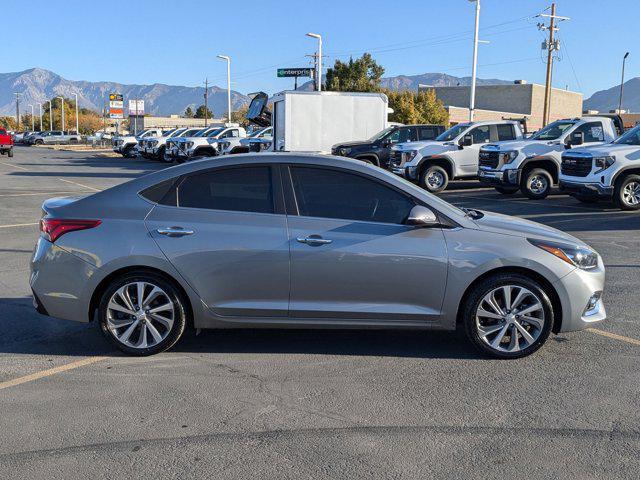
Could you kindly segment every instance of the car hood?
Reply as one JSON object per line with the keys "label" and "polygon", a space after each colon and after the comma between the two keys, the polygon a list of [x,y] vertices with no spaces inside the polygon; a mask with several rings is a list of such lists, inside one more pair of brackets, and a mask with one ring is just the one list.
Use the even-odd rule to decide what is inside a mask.
{"label": "car hood", "polygon": [[570,152],[589,154],[596,156],[616,155],[616,154],[624,156],[633,153],[640,152],[640,145],[630,145],[610,143],[591,147],[582,147],[570,150]]}
{"label": "car hood", "polygon": [[564,144],[554,141],[521,140],[512,140],[488,144],[482,147],[482,150],[512,151],[522,152],[527,156],[541,155],[555,151],[564,151],[565,149]]}
{"label": "car hood", "polygon": [[332,149],[341,148],[351,148],[363,146],[371,145],[372,142],[366,141],[359,141],[343,142],[333,145],[332,144]]}
{"label": "car hood", "polygon": [[420,141],[418,142],[407,142],[393,147],[393,150],[400,151],[411,151],[418,150],[422,156],[432,155],[450,151],[455,151],[460,148],[453,142],[432,141]]}
{"label": "car hood", "polygon": [[530,238],[544,239],[552,241],[569,243],[576,245],[587,246],[585,243],[573,236],[554,228],[535,222],[512,216],[495,213],[486,211],[482,211],[484,217],[473,220],[480,230],[490,232],[501,234]]}

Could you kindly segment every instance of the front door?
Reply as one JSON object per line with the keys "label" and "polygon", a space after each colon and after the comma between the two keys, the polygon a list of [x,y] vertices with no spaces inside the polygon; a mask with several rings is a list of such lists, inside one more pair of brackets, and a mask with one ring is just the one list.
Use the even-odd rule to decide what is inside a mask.
{"label": "front door", "polygon": [[464,147],[459,153],[459,159],[458,166],[459,170],[456,174],[456,176],[477,176],[478,166],[479,151],[482,145],[489,143],[491,138],[490,133],[490,125],[482,125],[474,128],[464,135],[471,135],[472,139],[472,145]]}
{"label": "front door", "polygon": [[405,322],[435,322],[439,318],[445,289],[447,270],[447,253],[442,229],[417,229],[403,224],[415,202],[411,197],[370,177],[338,169],[318,167],[291,166],[289,175],[284,175],[285,181],[292,183],[298,215],[289,215],[288,220],[291,254],[291,281],[290,316],[305,319],[314,318],[337,319],[344,322],[392,323]]}
{"label": "front door", "polygon": [[183,277],[187,281],[213,313],[223,316],[237,316],[256,317],[271,316],[286,317],[289,298],[289,248],[287,238],[286,221],[279,195],[274,194],[273,167],[265,166],[248,165],[239,167],[211,169],[187,175],[175,189],[175,195],[166,196],[161,205],[156,206],[146,219],[147,228],[159,247]]}

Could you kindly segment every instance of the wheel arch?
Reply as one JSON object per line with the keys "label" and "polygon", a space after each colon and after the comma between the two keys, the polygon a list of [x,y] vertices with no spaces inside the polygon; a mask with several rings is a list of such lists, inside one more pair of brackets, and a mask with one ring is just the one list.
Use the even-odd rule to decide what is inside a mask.
{"label": "wheel arch", "polygon": [[616,185],[617,182],[629,175],[640,175],[640,166],[629,166],[621,169],[613,175],[612,180],[612,185]]}
{"label": "wheel arch", "polygon": [[359,160],[371,160],[376,166],[380,166],[380,161],[378,156],[374,153],[367,153],[363,154],[359,154],[352,158]]}
{"label": "wheel arch", "polygon": [[472,281],[467,287],[464,292],[459,303],[456,316],[456,329],[462,325],[462,316],[467,299],[475,287],[483,281],[492,276],[500,274],[520,274],[528,277],[540,284],[551,302],[553,310],[553,324],[552,329],[553,333],[557,333],[561,330],[563,313],[560,298],[557,292],[553,286],[544,276],[537,272],[528,268],[513,266],[506,266],[502,267],[494,268],[483,273]]}
{"label": "wheel arch", "polygon": [[187,325],[193,328],[194,316],[194,311],[191,298],[187,292],[180,283],[172,276],[164,271],[157,268],[146,265],[134,265],[120,268],[115,270],[104,277],[95,288],[92,294],[89,304],[88,315],[89,321],[92,321],[95,316],[102,295],[108,287],[112,280],[120,276],[137,272],[142,273],[149,273],[160,276],[165,280],[173,285],[181,294],[185,300],[185,307],[187,310]]}
{"label": "wheel arch", "polygon": [[554,183],[556,186],[559,182],[559,178],[560,168],[556,161],[549,157],[535,157],[527,161],[523,162],[522,166],[523,176],[526,171],[536,168],[540,168],[548,171],[551,175]]}
{"label": "wheel arch", "polygon": [[445,156],[430,156],[422,159],[419,164],[418,171],[418,176],[421,176],[424,169],[432,165],[436,165],[444,168],[447,173],[449,180],[453,180],[455,176],[455,171],[453,161],[449,158]]}

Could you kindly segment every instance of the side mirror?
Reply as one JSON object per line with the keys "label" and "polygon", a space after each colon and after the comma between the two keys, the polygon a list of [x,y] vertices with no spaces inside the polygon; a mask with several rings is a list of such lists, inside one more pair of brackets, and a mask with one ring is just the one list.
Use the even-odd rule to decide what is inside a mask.
{"label": "side mirror", "polygon": [[584,142],[584,133],[582,132],[573,132],[570,136],[569,145],[572,146],[578,146],[583,144]]}
{"label": "side mirror", "polygon": [[460,141],[459,144],[461,147],[470,146],[473,144],[473,140],[472,135],[468,134],[469,135],[465,135]]}
{"label": "side mirror", "polygon": [[424,228],[435,227],[440,225],[438,221],[437,217],[434,212],[430,209],[424,206],[416,205],[411,210],[405,224],[419,228]]}

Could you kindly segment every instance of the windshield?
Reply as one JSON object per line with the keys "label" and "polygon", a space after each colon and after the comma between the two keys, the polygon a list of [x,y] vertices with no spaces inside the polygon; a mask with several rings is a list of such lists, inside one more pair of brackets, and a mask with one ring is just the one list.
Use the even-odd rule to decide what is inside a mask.
{"label": "windshield", "polygon": [[206,136],[209,137],[213,137],[221,133],[224,129],[225,128],[219,128],[214,130],[213,130],[209,132]]}
{"label": "windshield", "polygon": [[201,130],[192,137],[199,137],[208,136],[213,132],[221,129],[217,128],[218,129],[206,128]]}
{"label": "windshield", "polygon": [[383,138],[395,129],[395,127],[389,127],[379,132],[372,137],[367,141],[371,142],[374,142]]}
{"label": "windshield", "polygon": [[268,129],[269,131],[271,127],[267,127],[258,130],[252,133],[249,137],[250,138],[255,138],[261,136],[267,132]]}
{"label": "windshield", "polygon": [[625,133],[613,142],[613,143],[625,145],[640,145],[640,124]]}
{"label": "windshield", "polygon": [[576,123],[572,121],[567,121],[559,120],[548,125],[543,128],[534,134],[531,138],[533,140],[557,140],[562,134]]}
{"label": "windshield", "polygon": [[467,124],[459,124],[449,129],[436,138],[436,141],[452,141],[470,126]]}
{"label": "windshield", "polygon": [[177,129],[171,132],[167,135],[169,138],[173,138],[180,135],[187,130],[185,129],[187,128],[179,128],[181,129]]}

